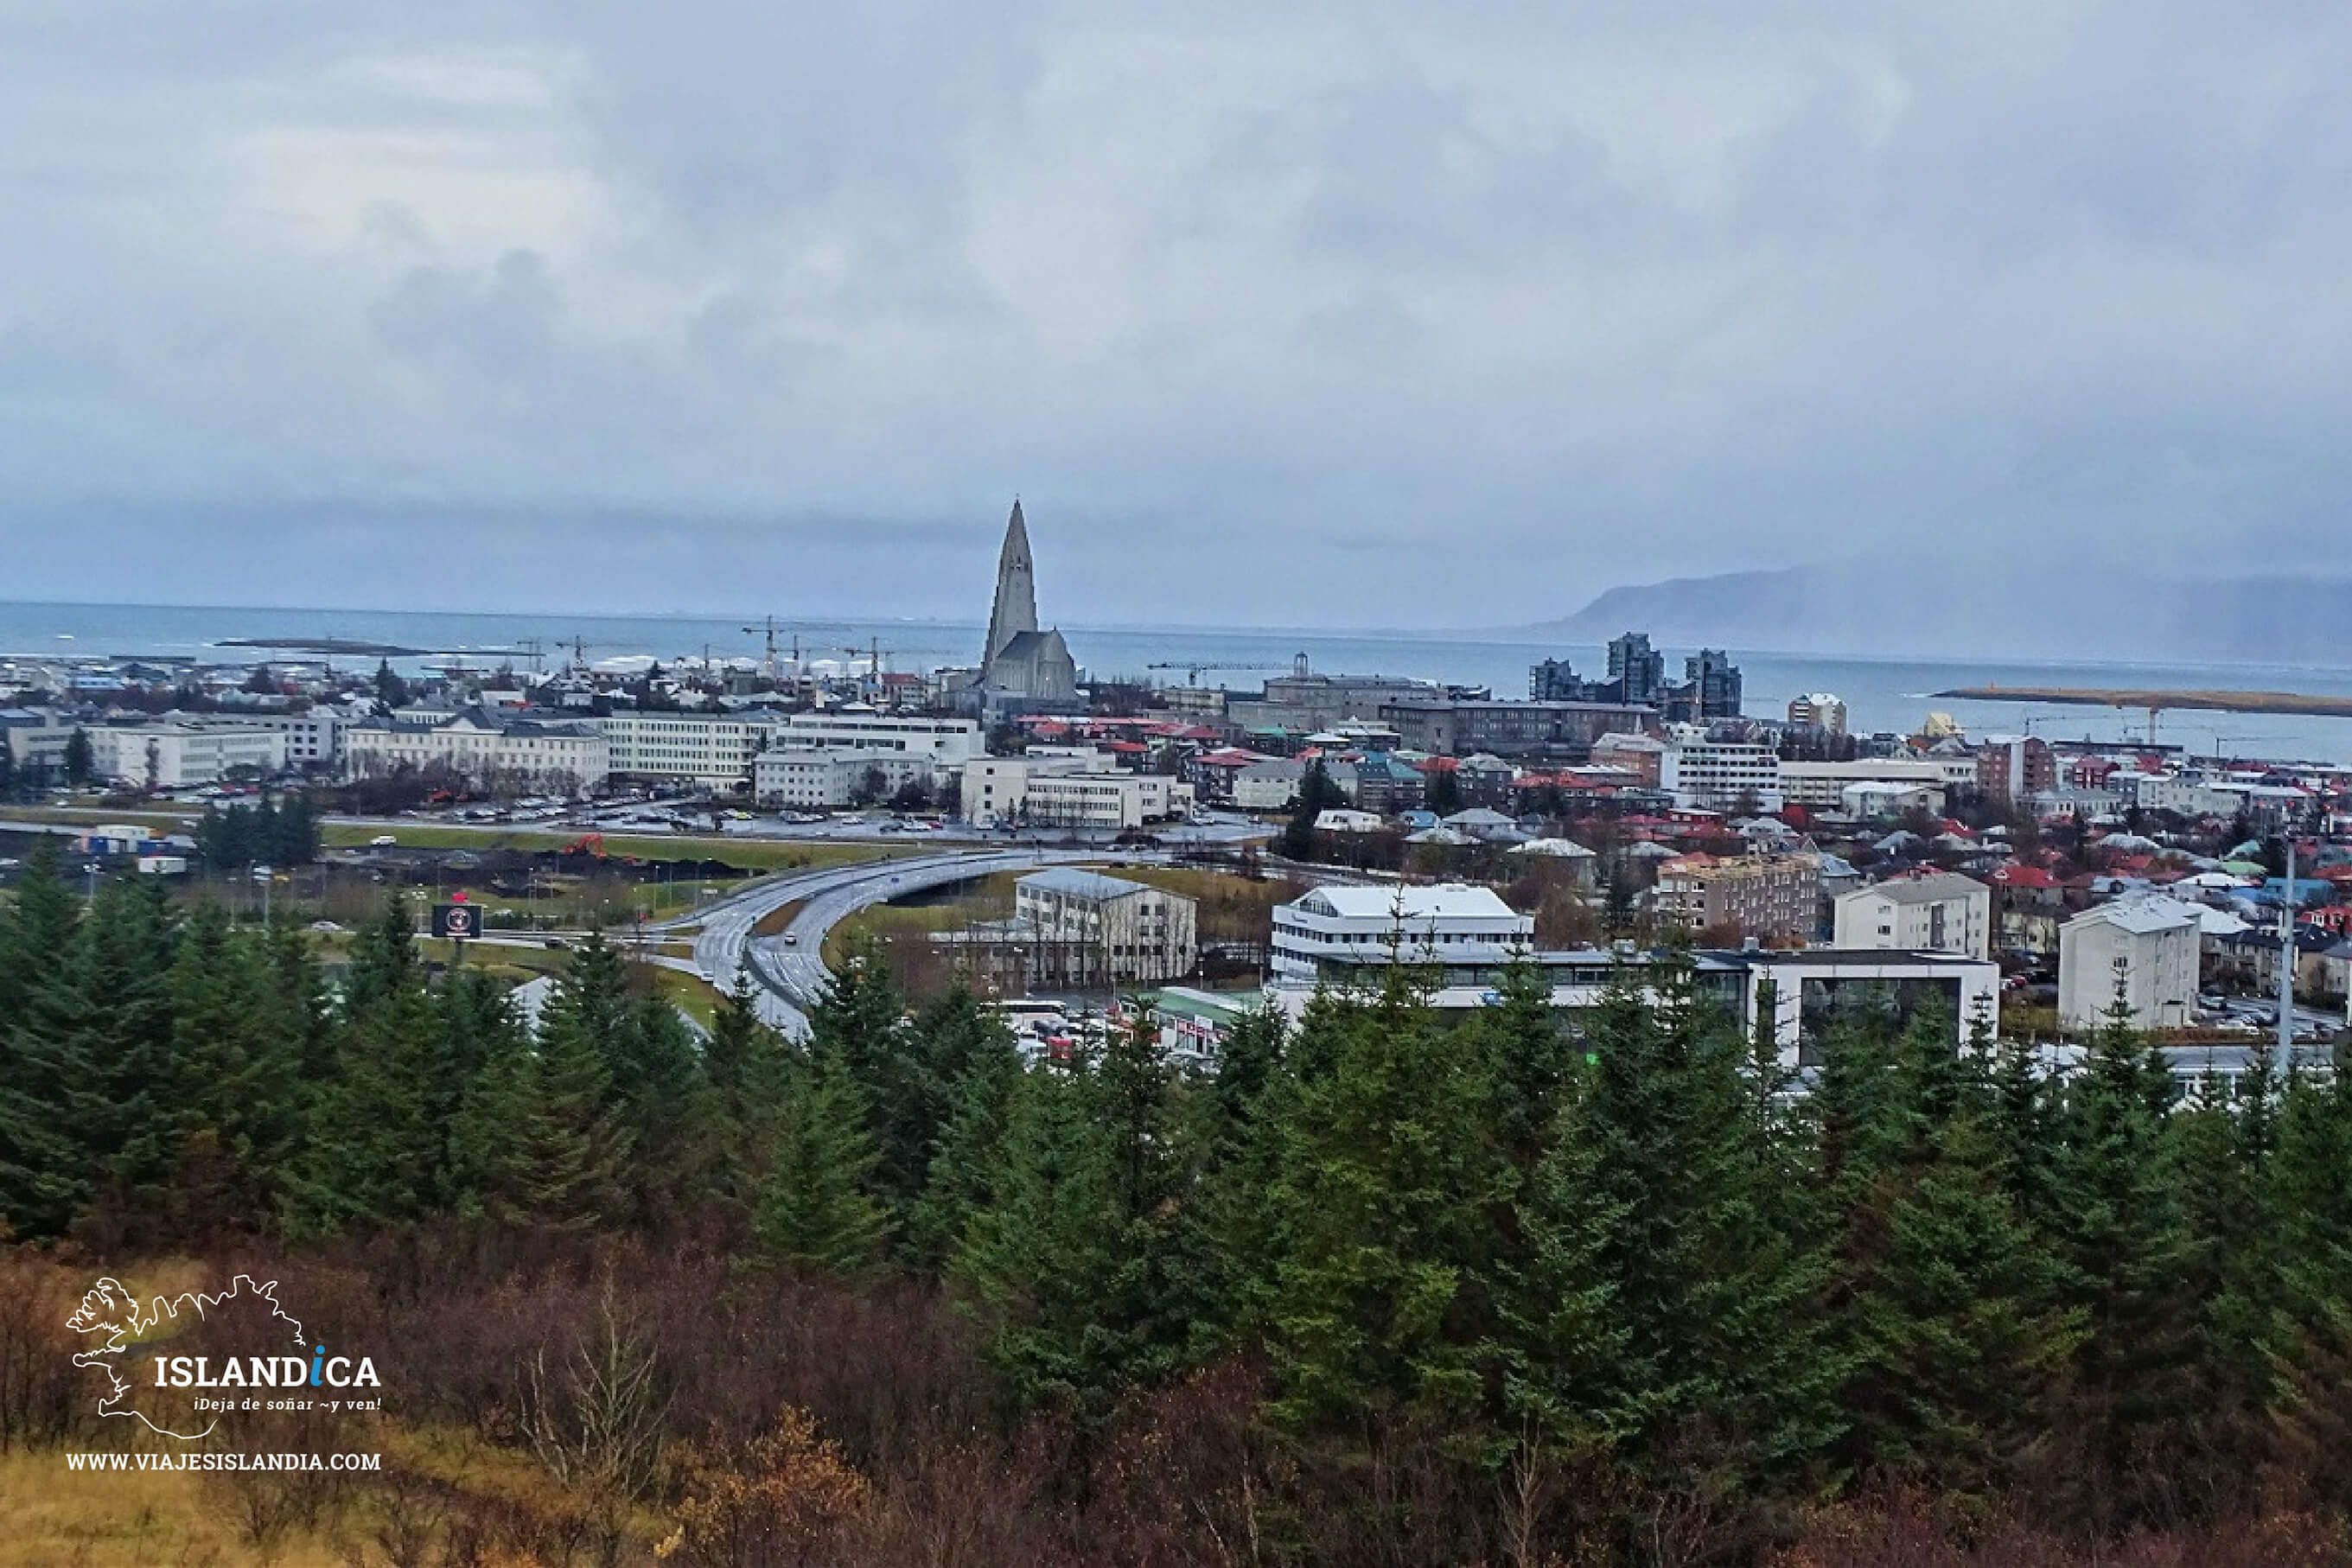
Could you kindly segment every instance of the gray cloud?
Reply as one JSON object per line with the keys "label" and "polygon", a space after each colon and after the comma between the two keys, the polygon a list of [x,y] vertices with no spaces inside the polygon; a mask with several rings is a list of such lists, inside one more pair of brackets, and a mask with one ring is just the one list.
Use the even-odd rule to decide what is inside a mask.
{"label": "gray cloud", "polygon": [[[0,529],[11,595],[88,594],[70,539],[176,560],[190,597],[238,598],[239,566],[202,539],[278,540],[319,602],[555,603],[586,592],[596,605],[967,613],[1009,492],[1026,495],[1051,610],[1064,618],[1455,624],[1559,615],[1612,582],[1879,552],[2004,562],[2027,549],[2203,568],[2291,536],[2339,538],[2352,315],[2338,279],[2352,242],[2352,17],[2316,5],[1794,3],[1190,5],[608,4],[26,1],[0,17],[13,91],[0,193]],[[459,581],[440,553],[465,519],[488,520]]]}

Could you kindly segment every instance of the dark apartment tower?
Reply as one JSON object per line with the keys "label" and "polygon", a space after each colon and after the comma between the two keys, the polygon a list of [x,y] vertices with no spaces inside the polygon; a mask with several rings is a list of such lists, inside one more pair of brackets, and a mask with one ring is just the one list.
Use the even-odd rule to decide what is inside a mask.
{"label": "dark apartment tower", "polygon": [[1542,701],[1570,701],[1589,700],[1591,685],[1577,676],[1568,660],[1548,658],[1530,667],[1529,695],[1532,700]]}
{"label": "dark apartment tower", "polygon": [[1664,655],[1653,651],[1647,633],[1629,632],[1608,643],[1608,680],[1618,689],[1618,700],[1625,704],[1656,704],[1664,686]]}
{"label": "dark apartment tower", "polygon": [[1730,663],[1725,649],[1704,649],[1685,660],[1685,679],[1697,718],[1702,721],[1739,716],[1742,706],[1742,677],[1739,668]]}

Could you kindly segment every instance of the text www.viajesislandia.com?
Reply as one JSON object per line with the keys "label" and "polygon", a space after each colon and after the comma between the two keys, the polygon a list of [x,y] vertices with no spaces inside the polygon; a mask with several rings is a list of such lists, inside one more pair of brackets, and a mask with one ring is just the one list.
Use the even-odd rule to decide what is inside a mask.
{"label": "text www.viajesislandia.com", "polygon": [[68,1471],[294,1471],[328,1470],[380,1471],[381,1454],[339,1453],[334,1454],[202,1452],[178,1453],[68,1452],[64,1456]]}

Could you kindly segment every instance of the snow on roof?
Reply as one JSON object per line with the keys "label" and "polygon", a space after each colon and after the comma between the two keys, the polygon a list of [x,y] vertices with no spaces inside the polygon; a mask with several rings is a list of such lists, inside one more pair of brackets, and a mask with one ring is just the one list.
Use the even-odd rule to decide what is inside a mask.
{"label": "snow on roof", "polygon": [[1324,886],[1298,900],[1300,906],[1315,912],[1352,919],[1389,919],[1401,913],[1407,920],[1450,918],[1518,919],[1515,912],[1492,889],[1451,883],[1444,884],[1358,887]]}
{"label": "snow on roof", "polygon": [[1507,852],[1515,854],[1531,854],[1575,859],[1597,858],[1594,851],[1570,839],[1559,837],[1539,837],[1515,846]]}

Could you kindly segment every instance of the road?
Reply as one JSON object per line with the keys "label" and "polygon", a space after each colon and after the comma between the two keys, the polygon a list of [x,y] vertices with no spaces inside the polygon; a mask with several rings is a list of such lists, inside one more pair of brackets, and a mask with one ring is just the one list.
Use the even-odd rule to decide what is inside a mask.
{"label": "road", "polygon": [[[697,911],[647,928],[657,932],[698,925],[690,969],[723,992],[730,987],[739,967],[747,970],[758,986],[756,1005],[763,1021],[798,1039],[808,1032],[806,1014],[828,978],[821,957],[824,937],[839,921],[870,905],[1003,871],[1103,860],[1099,852],[1024,848],[958,853],[878,862],[781,877],[743,889]],[[805,902],[782,936],[757,937],[752,929],[775,910],[793,902]],[[688,961],[671,961],[674,967],[688,967]],[[1131,854],[1128,859],[1160,858]]]}

